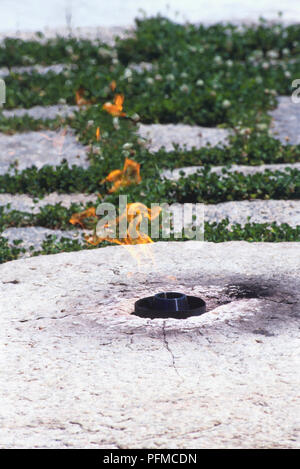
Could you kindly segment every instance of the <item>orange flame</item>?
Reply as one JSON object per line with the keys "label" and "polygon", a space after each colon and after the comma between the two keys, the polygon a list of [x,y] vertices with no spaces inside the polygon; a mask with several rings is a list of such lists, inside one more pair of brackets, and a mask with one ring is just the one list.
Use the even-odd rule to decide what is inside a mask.
{"label": "orange flame", "polygon": [[74,213],[69,221],[72,225],[78,224],[83,228],[87,227],[86,226],[84,222],[84,220],[91,218],[93,219],[92,221],[96,222],[97,220],[95,207],[91,207],[82,212],[76,213]]}
{"label": "orange flame", "polygon": [[86,100],[84,97],[85,92],[84,88],[80,87],[75,93],[75,100],[77,105],[80,106],[88,105],[92,104],[93,101],[91,100]]}
{"label": "orange flame", "polygon": [[126,187],[132,184],[138,184],[141,182],[140,169],[140,164],[126,157],[124,164],[123,170],[119,170],[119,169],[111,171],[106,178],[99,182],[102,184],[105,182],[112,182],[113,186],[108,190],[109,193],[113,193],[121,187]]}
{"label": "orange flame", "polygon": [[100,127],[97,127],[96,132],[96,140],[99,141],[100,141],[101,137],[100,132]]}
{"label": "orange flame", "polygon": [[[126,205],[126,208],[120,216],[110,220],[100,227],[101,230],[105,227],[105,231],[100,231],[96,228],[93,235],[85,235],[84,237],[87,243],[96,246],[102,242],[106,241],[112,243],[124,246],[136,260],[141,267],[143,258],[150,259],[155,264],[154,254],[150,246],[153,242],[149,235],[140,230],[142,222],[147,222],[148,228],[148,222],[156,219],[159,215],[162,209],[158,206],[151,209],[147,208],[143,203],[132,203]],[[74,224],[79,223],[82,228],[86,228],[84,221],[90,216],[94,217],[95,212],[95,208],[91,208],[81,213],[72,215],[70,222]],[[125,237],[116,237],[120,223],[126,217],[127,226]],[[140,249],[136,250],[134,245],[142,245]]]}
{"label": "orange flame", "polygon": [[112,116],[117,117],[121,116],[122,117],[126,116],[126,113],[122,112],[123,108],[124,96],[119,94],[117,94],[114,99],[114,104],[108,102],[103,105],[103,109],[105,110],[112,115]]}
{"label": "orange flame", "polygon": [[[137,202],[135,203],[127,204],[125,211],[118,217],[109,222],[104,225],[106,236],[99,237],[95,232],[92,236],[84,235],[87,242],[93,245],[97,245],[102,242],[105,241],[121,245],[132,245],[153,243],[151,237],[147,234],[140,231],[141,224],[146,218],[149,222],[155,219],[159,216],[162,208],[158,206],[151,209],[147,208],[144,204]],[[111,234],[116,232],[119,225],[126,216],[128,226],[126,232],[126,236],[123,238],[118,238],[110,236]]]}
{"label": "orange flame", "polygon": [[117,86],[116,82],[117,81],[113,80],[112,81],[109,86],[110,86],[111,90],[114,92]]}

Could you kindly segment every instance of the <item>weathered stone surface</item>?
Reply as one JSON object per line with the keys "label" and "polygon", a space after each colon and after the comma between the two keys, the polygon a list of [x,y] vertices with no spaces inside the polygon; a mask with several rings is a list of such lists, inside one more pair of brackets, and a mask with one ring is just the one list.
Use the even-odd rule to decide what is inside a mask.
{"label": "weathered stone surface", "polygon": [[[233,173],[234,172],[239,172],[245,175],[252,175],[258,173],[263,173],[268,170],[273,172],[278,171],[284,171],[289,168],[294,169],[300,170],[300,163],[287,164],[270,164],[255,166],[243,165],[219,166],[215,166],[211,168],[211,173],[216,173],[222,175],[223,170]],[[190,166],[188,167],[179,168],[172,170],[166,170],[162,171],[162,177],[172,180],[177,180],[181,177],[187,177],[201,171],[203,168],[203,166]]]}
{"label": "weathered stone surface", "polygon": [[114,45],[116,36],[123,38],[126,38],[134,33],[132,26],[125,27],[119,26],[83,27],[73,27],[71,31],[69,27],[43,28],[43,35],[41,38],[35,31],[17,30],[2,32],[0,32],[0,42],[2,42],[6,37],[17,38],[24,40],[35,40],[43,43],[48,39],[53,39],[59,36],[69,37],[71,32],[72,37],[79,39],[100,40],[110,45]]}
{"label": "weathered stone surface", "polygon": [[24,248],[27,250],[25,253],[21,253],[19,257],[29,257],[31,254],[30,248],[34,248],[36,250],[42,249],[42,244],[47,238],[47,236],[56,236],[56,240],[59,241],[63,238],[67,238],[73,240],[77,240],[84,245],[85,242],[82,238],[83,230],[55,230],[37,226],[29,227],[8,228],[1,233],[0,235],[7,239],[11,245],[15,240],[23,240],[17,247]]}
{"label": "weathered stone surface", "polygon": [[94,194],[83,194],[79,193],[71,194],[61,194],[54,192],[40,199],[33,198],[26,194],[10,194],[8,193],[0,194],[0,206],[10,204],[10,209],[12,209],[24,211],[28,211],[33,213],[37,213],[41,207],[43,207],[48,204],[52,204],[53,205],[59,203],[65,207],[69,207],[73,203],[78,203],[86,204],[89,202],[96,202],[98,197]]}
{"label": "weathered stone surface", "polygon": [[[205,447],[260,448],[299,447],[297,426],[299,383],[299,363],[300,243],[281,243],[277,244],[236,242],[221,244],[190,242],[183,243],[157,243],[151,246],[115,247],[14,261],[0,266],[1,376],[1,414],[0,445],[6,448],[27,447],[141,448],[200,448]],[[132,315],[135,300],[160,291],[180,291],[203,297],[207,301],[208,312],[202,316],[183,320],[142,319]],[[139,266],[129,252],[135,254],[140,261]]]}
{"label": "weathered stone surface", "polygon": [[10,165],[17,163],[17,169],[22,170],[33,165],[39,168],[47,164],[54,166],[60,164],[63,159],[66,159],[70,165],[79,165],[84,167],[88,166],[87,156],[85,147],[77,141],[71,130],[67,131],[63,130],[59,132],[48,131],[38,132],[32,132],[16,134],[9,136],[0,134],[0,152],[1,156],[0,169],[0,174],[8,173]]}
{"label": "weathered stone surface", "polygon": [[[153,0],[149,2],[142,0],[129,1],[125,2],[119,0],[105,3],[100,3],[96,0],[87,3],[76,0],[72,1],[72,8],[57,0],[53,0],[38,11],[33,2],[26,4],[26,8],[21,4],[19,8],[17,3],[12,10],[10,3],[3,2],[2,9],[2,17],[1,31],[11,29],[19,37],[31,38],[34,34],[25,31],[44,31],[46,36],[59,34],[69,37],[70,34],[79,34],[84,37],[91,37],[97,30],[101,35],[113,29],[112,25],[133,25],[136,17],[141,17],[141,9],[148,16],[155,16],[160,14],[181,23],[191,22],[196,23],[213,24],[219,22],[239,24],[244,23],[252,25],[257,24],[259,17],[263,17],[266,23],[278,23],[278,12],[283,13],[279,20],[287,24],[299,22],[300,10],[298,0],[292,0],[284,3],[279,0],[264,0],[260,2],[254,2],[250,0],[244,0],[238,3],[219,0],[210,3],[200,0],[197,4],[192,0],[188,0],[183,4],[182,0],[172,0],[170,7],[158,0]],[[104,26],[98,27],[99,22]]]}
{"label": "weathered stone surface", "polygon": [[[243,225],[247,223],[249,216],[252,222],[261,223],[271,222],[275,221],[280,224],[285,222],[294,227],[300,224],[300,200],[245,200],[241,201],[233,201],[216,204],[206,204],[204,207],[204,216],[206,221],[215,222],[219,222],[227,217],[231,223],[239,223]],[[81,203],[85,205],[89,202],[97,204],[97,195],[93,194],[64,194],[52,193],[41,199],[35,199],[25,194],[11,194],[5,193],[0,195],[0,206],[8,206],[4,211],[17,210],[33,213],[38,213],[41,207],[51,204],[53,205],[59,203],[65,207],[69,207],[73,203]],[[179,212],[183,211],[184,205],[180,204],[174,204],[173,211]]]}
{"label": "weathered stone surface", "polygon": [[159,150],[160,148],[165,147],[167,151],[172,151],[174,148],[173,143],[177,144],[188,149],[192,149],[193,147],[200,148],[207,145],[208,143],[212,145],[223,144],[227,143],[227,138],[229,134],[228,130],[216,128],[209,128],[197,126],[193,126],[182,124],[153,124],[149,125],[141,124],[139,127],[139,132],[140,136],[148,140],[148,147],[150,151],[154,152]]}
{"label": "weathered stone surface", "polygon": [[287,143],[295,145],[300,143],[299,125],[300,115],[300,107],[298,103],[293,103],[290,96],[282,96],[278,98],[278,107],[270,113],[273,119],[273,125],[271,129],[275,137],[280,139],[281,142],[287,144]]}
{"label": "weathered stone surface", "polygon": [[29,116],[35,119],[54,119],[58,117],[66,117],[70,115],[75,111],[79,110],[78,106],[62,105],[54,105],[52,106],[35,106],[31,108],[27,109],[17,109],[19,108],[8,110],[3,110],[2,112],[4,117],[7,118]]}
{"label": "weathered stone surface", "polygon": [[47,74],[48,72],[52,72],[58,74],[62,73],[64,70],[70,68],[70,66],[63,64],[55,64],[46,66],[42,65],[34,64],[36,65],[28,66],[21,66],[11,67],[11,70],[7,67],[1,67],[0,70],[0,77],[5,77],[11,73],[20,74],[32,73],[35,72],[40,74],[43,75]]}
{"label": "weathered stone surface", "polygon": [[[203,211],[204,220],[210,222],[220,222],[228,217],[230,224],[238,223],[243,226],[250,221],[254,223],[270,223],[275,222],[279,224],[287,223],[292,227],[300,226],[300,200],[246,200],[242,201],[233,201],[216,204],[204,204]],[[171,208],[177,220],[182,220],[181,225],[178,224],[180,231],[184,225],[184,215],[185,205],[174,204]]]}

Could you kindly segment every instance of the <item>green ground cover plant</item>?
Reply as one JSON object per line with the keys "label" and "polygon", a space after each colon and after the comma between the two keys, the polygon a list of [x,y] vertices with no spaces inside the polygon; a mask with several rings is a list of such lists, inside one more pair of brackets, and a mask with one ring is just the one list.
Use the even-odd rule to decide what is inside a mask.
{"label": "green ground cover plant", "polygon": [[[226,219],[219,223],[205,223],[205,241],[215,242],[236,241],[258,242],[265,241],[265,242],[300,241],[300,227],[293,228],[286,224],[277,225],[275,222],[270,224],[248,223],[244,226],[237,224],[230,226],[229,220]],[[78,251],[88,249],[96,249],[108,246],[108,242],[102,243],[96,247],[85,243],[83,239],[71,239],[63,237],[59,240],[57,235],[48,235],[42,244],[41,249],[29,249],[30,256],[55,254],[63,252],[67,252]],[[5,237],[0,237],[0,264],[8,261],[17,259],[26,249],[19,247],[23,240],[18,240],[13,243],[9,243]],[[168,241],[185,241],[185,238],[179,240],[171,234]],[[164,237],[156,240],[159,241],[166,241]]]}
{"label": "green ground cover plant", "polygon": [[27,66],[38,64],[44,65],[61,64],[59,63],[72,64],[79,62],[92,63],[100,65],[106,64],[110,64],[114,54],[113,49],[102,42],[98,40],[90,41],[90,40],[62,37],[58,36],[52,39],[45,39],[44,33],[37,33],[36,40],[25,41],[25,40],[13,38],[5,38],[0,45],[0,67]]}
{"label": "green ground cover plant", "polygon": [[[113,48],[107,47],[107,61],[101,59],[100,64],[98,51],[104,49],[91,42],[74,41],[60,39],[52,54],[50,46],[41,46],[39,42],[21,43],[18,49],[9,42],[1,48],[4,64],[20,62],[19,50],[26,49],[32,60],[44,63],[41,56],[43,48],[49,47],[49,56],[59,58],[69,63],[63,52],[71,47],[75,52],[67,55],[74,66],[57,75],[52,72],[42,76],[35,72],[30,74],[15,73],[8,77],[7,107],[31,107],[35,105],[54,104],[62,99],[71,104],[75,104],[75,91],[83,85],[89,98],[104,99],[109,96],[108,82],[117,80],[118,91],[126,95],[128,113],[138,113],[144,123],[157,122],[180,122],[210,126],[223,125],[235,125],[240,121],[249,125],[257,121],[263,122],[267,121],[266,111],[275,105],[275,94],[291,94],[291,81],[298,76],[300,71],[299,50],[299,25],[285,27],[279,24],[267,25],[263,23],[259,26],[240,29],[232,25],[199,26],[179,25],[161,17],[138,21],[135,37],[118,41],[116,56]],[[137,70],[132,64],[142,60],[152,62],[151,70]]]}
{"label": "green ground cover plant", "polygon": [[26,212],[18,210],[11,210],[9,204],[0,207],[0,230],[2,231],[8,228],[13,227],[41,226],[46,228],[68,230],[75,228],[69,221],[73,213],[78,212],[92,205],[88,204],[84,208],[82,204],[72,203],[69,208],[64,207],[59,203],[52,205],[48,204],[40,208],[37,213]]}
{"label": "green ground cover plant", "polygon": [[[233,172],[224,169],[221,176],[216,173],[211,172],[209,166],[188,177],[182,177],[177,181],[161,179],[154,169],[151,177],[144,179],[137,185],[120,189],[117,193],[105,196],[106,201],[115,202],[120,194],[128,194],[128,202],[140,200],[147,204],[155,201],[171,203],[176,202],[197,202],[216,203],[234,200],[259,199],[299,199],[300,193],[300,170],[288,168],[284,171],[273,171],[267,170],[262,173],[258,173],[251,175],[245,175],[237,171]],[[73,166],[71,170],[66,163],[58,167],[45,166],[40,169],[30,168],[10,176],[8,175],[0,176],[0,182],[1,192],[14,194],[25,193],[38,197],[56,191],[66,193],[84,192],[89,193],[106,193],[109,187],[107,183],[101,185],[99,180],[104,174],[100,172],[95,173],[95,166],[88,169]]]}
{"label": "green ground cover plant", "polygon": [[13,260],[17,259],[18,258],[20,254],[25,252],[25,249],[18,247],[21,244],[22,240],[14,241],[13,243],[9,243],[7,239],[2,236],[0,236],[0,264]]}
{"label": "green ground cover plant", "polygon": [[[234,200],[263,199],[300,199],[300,174],[298,170],[272,171],[246,176],[240,173],[230,173],[228,169],[231,164],[256,165],[278,163],[294,163],[300,161],[300,145],[283,144],[269,133],[269,110],[276,107],[276,95],[292,94],[291,82],[300,76],[300,25],[267,24],[263,20],[256,26],[239,27],[229,24],[221,24],[210,26],[180,25],[159,16],[137,21],[135,34],[127,39],[118,39],[115,47],[105,45],[98,41],[80,40],[70,37],[47,40],[40,35],[37,41],[6,39],[0,43],[0,67],[62,64],[66,65],[62,73],[49,72],[43,75],[35,71],[12,71],[6,79],[7,91],[6,108],[30,108],[36,105],[76,104],[76,91],[83,89],[84,97],[89,103],[67,117],[52,119],[35,119],[29,116],[6,118],[0,113],[0,131],[9,134],[31,130],[56,129],[67,126],[72,128],[81,143],[89,146],[90,168],[70,167],[66,161],[55,167],[50,165],[38,170],[35,166],[22,171],[13,168],[8,174],[0,175],[0,193],[29,194],[39,198],[50,192],[71,193],[81,192],[101,194],[103,200],[117,204],[119,194],[128,194],[128,203],[138,201],[148,205],[154,202],[194,202],[216,203]],[[149,123],[181,123],[231,128],[228,144],[189,150],[177,144],[170,153],[163,149],[151,154],[137,133],[138,122]],[[206,224],[206,239],[215,242],[234,240],[261,241],[299,241],[299,230],[284,225],[253,224],[229,226],[228,219],[218,224]],[[0,208],[0,230],[10,227],[43,226],[54,229],[72,229],[69,219],[72,214],[85,208],[81,205],[72,205],[69,210],[58,204],[45,206],[35,214]],[[122,169],[125,158],[130,158],[141,165],[141,183],[124,188],[112,194],[108,194],[111,184],[101,182],[112,170]],[[45,254],[82,249],[81,241],[48,237],[39,253]],[[205,166],[197,174],[174,181],[164,180],[161,176],[162,169],[173,169],[194,165]],[[124,117],[113,117],[102,109],[104,102],[113,101],[116,94],[124,94]],[[0,261],[16,259],[22,251],[18,244],[9,245],[7,240],[0,238]],[[226,165],[221,177],[210,170],[216,165]],[[99,142],[95,136],[98,127],[102,136]],[[135,65],[142,61],[150,63],[144,67]],[[116,90],[110,85],[116,81]],[[31,255],[38,255],[33,249]]]}

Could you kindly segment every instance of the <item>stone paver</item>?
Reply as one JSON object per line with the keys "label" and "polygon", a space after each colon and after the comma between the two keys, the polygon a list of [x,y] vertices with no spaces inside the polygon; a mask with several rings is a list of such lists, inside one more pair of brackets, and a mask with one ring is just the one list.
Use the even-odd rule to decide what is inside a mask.
{"label": "stone paver", "polygon": [[0,77],[3,78],[11,73],[22,74],[31,73],[35,72],[40,74],[41,75],[47,74],[49,72],[53,72],[57,74],[59,74],[65,70],[66,69],[70,68],[70,66],[63,64],[54,64],[48,66],[40,65],[11,67],[11,70],[7,67],[1,67],[0,70]]}
{"label": "stone paver", "polygon": [[[273,172],[278,171],[284,171],[289,168],[300,170],[300,163],[287,164],[271,164],[256,166],[237,165],[225,166],[215,166],[211,167],[211,172],[219,174],[221,176],[224,169],[228,172],[240,172],[246,175],[250,175],[258,173],[262,173],[268,170]],[[187,177],[201,171],[205,167],[201,166],[191,166],[189,167],[178,168],[173,170],[166,170],[162,171],[162,177],[172,180],[177,180],[181,177]]]}
{"label": "stone paver", "polygon": [[173,143],[180,145],[181,147],[186,146],[187,149],[192,149],[193,147],[200,148],[210,143],[211,145],[224,144],[227,142],[227,138],[229,133],[227,129],[210,128],[180,124],[153,124],[149,125],[141,124],[139,127],[139,135],[149,141],[148,146],[149,150],[153,152],[158,151],[161,147],[165,147],[166,151],[172,151],[174,148]]}
{"label": "stone paver", "polygon": [[69,37],[71,32],[71,36],[78,39],[100,40],[110,45],[114,45],[116,36],[123,38],[125,38],[133,34],[133,27],[115,26],[107,27],[104,26],[100,27],[72,27],[71,31],[68,27],[46,28],[43,31],[43,37],[38,36],[35,31],[15,30],[3,32],[0,32],[0,42],[8,37],[21,39],[26,41],[31,40],[35,40],[42,43],[49,39],[54,39],[58,36]]}
{"label": "stone paver", "polygon": [[11,136],[0,134],[0,152],[1,156],[0,167],[0,174],[6,174],[9,170],[9,166],[17,161],[17,167],[20,171],[33,165],[39,168],[47,164],[52,166],[59,165],[63,159],[66,159],[70,165],[79,165],[86,168],[88,165],[86,150],[84,146],[76,141],[76,139],[71,130],[62,130],[58,132],[49,131],[21,133],[12,135]]}
{"label": "stone paver", "polygon": [[274,110],[271,113],[273,120],[273,124],[272,131],[275,137],[280,139],[283,143],[296,145],[300,144],[300,134],[299,130],[300,114],[300,103],[293,103],[291,97],[282,96],[278,98],[278,107]]}
{"label": "stone paver", "polygon": [[[227,217],[229,220],[230,224],[239,224],[243,226],[247,223],[273,223],[282,224],[286,223],[293,228],[300,226],[300,201],[286,200],[246,200],[244,201],[233,201],[220,203],[215,205],[211,204],[204,205],[204,220],[211,223],[215,222],[219,223]],[[184,225],[184,205],[176,204],[170,207],[175,217],[179,232]]]}
{"label": "stone paver", "polygon": [[[200,243],[191,241],[184,243],[161,243],[133,248],[117,247],[40,257],[6,263],[0,266],[1,309],[0,320],[1,348],[1,416],[0,445],[7,448],[299,448],[298,403],[300,378],[298,349],[299,337],[300,243]],[[136,300],[161,291],[178,291],[202,297],[207,301],[208,312],[202,316],[182,320],[142,319],[131,314]]]}
{"label": "stone paver", "polygon": [[54,119],[59,116],[63,117],[67,117],[71,115],[76,111],[78,111],[78,106],[60,105],[55,105],[51,106],[37,106],[27,109],[22,109],[2,110],[2,113],[5,118],[21,117],[25,116],[29,116],[35,119]]}
{"label": "stone paver", "polygon": [[17,246],[20,248],[25,248],[26,252],[19,257],[30,257],[31,253],[30,248],[33,247],[35,251],[42,249],[42,243],[46,240],[47,236],[55,235],[57,241],[60,241],[62,237],[81,242],[84,244],[84,240],[82,240],[82,231],[72,230],[54,230],[42,227],[25,227],[21,228],[9,228],[5,230],[1,233],[1,236],[8,239],[10,244],[16,240],[22,240],[22,243]]}
{"label": "stone paver", "polygon": [[0,194],[0,206],[5,206],[10,203],[10,209],[30,212],[34,213],[38,212],[40,208],[48,204],[55,205],[53,204],[61,203],[61,205],[65,207],[69,207],[73,203],[81,203],[85,205],[89,202],[97,202],[97,195],[91,194],[59,194],[55,192],[48,195],[41,199],[35,199],[25,194],[18,194],[14,195],[10,194]]}
{"label": "stone paver", "polygon": [[205,217],[206,220],[220,222],[227,216],[231,223],[240,223],[243,227],[248,221],[248,216],[251,223],[268,223],[277,222],[277,224],[281,224],[286,223],[292,227],[300,226],[300,200],[249,200],[244,201],[234,201],[226,202],[214,205],[206,205],[204,209]]}

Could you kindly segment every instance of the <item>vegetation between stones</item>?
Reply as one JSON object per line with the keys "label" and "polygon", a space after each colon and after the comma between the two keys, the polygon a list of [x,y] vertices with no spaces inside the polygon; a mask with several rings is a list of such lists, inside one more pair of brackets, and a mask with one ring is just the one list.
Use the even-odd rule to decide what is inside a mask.
{"label": "vegetation between stones", "polygon": [[[61,73],[15,70],[6,78],[7,92],[6,108],[30,108],[36,105],[79,104],[78,95],[85,104],[69,116],[42,120],[27,116],[8,118],[0,115],[0,131],[11,134],[28,130],[55,129],[64,126],[72,127],[81,143],[88,145],[90,165],[88,169],[68,165],[66,161],[56,167],[46,166],[39,170],[34,167],[19,172],[17,162],[9,173],[0,176],[0,193],[26,193],[39,198],[50,192],[73,193],[77,192],[98,193],[107,201],[116,202],[119,194],[127,193],[129,202],[141,201],[145,204],[168,202],[197,202],[216,203],[229,200],[264,199],[298,199],[300,191],[299,170],[271,171],[249,176],[238,173],[230,173],[226,167],[221,176],[211,172],[211,166],[236,164],[255,165],[278,163],[294,163],[300,161],[300,145],[283,144],[269,134],[270,119],[268,111],[275,106],[277,94],[290,94],[292,80],[300,76],[300,26],[267,25],[263,20],[258,26],[238,27],[230,24],[209,26],[179,25],[161,17],[138,20],[134,37],[117,41],[116,47],[110,47],[99,42],[66,38],[47,40],[40,35],[39,41],[26,41],[7,39],[0,45],[0,66],[21,66],[65,64]],[[189,150],[176,145],[171,153],[163,149],[153,153],[149,152],[137,132],[137,122],[150,123],[183,123],[232,128],[228,144]],[[219,224],[206,224],[206,239],[216,242],[238,239],[253,241],[285,241],[299,240],[299,230],[284,225],[250,224],[242,228],[237,225],[229,228],[225,221]],[[42,208],[35,214],[1,209],[0,230],[13,226],[41,226],[64,229],[73,227],[68,223],[71,213],[84,207],[74,204],[68,210],[58,204]],[[141,165],[142,182],[108,195],[109,183],[99,183],[114,169],[122,168],[125,158],[132,158]],[[164,168],[172,169],[193,165],[205,165],[204,169],[197,174],[174,181],[162,180],[161,173]],[[83,248],[78,241],[48,239],[43,246],[42,254]],[[102,109],[105,102],[114,100],[116,93],[125,97],[124,106],[125,117],[113,117]],[[17,257],[21,248],[1,238],[1,259],[10,260]],[[96,137],[99,128],[101,137]]]}

